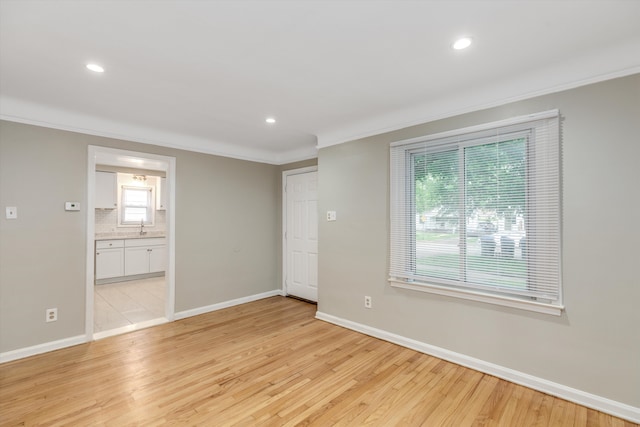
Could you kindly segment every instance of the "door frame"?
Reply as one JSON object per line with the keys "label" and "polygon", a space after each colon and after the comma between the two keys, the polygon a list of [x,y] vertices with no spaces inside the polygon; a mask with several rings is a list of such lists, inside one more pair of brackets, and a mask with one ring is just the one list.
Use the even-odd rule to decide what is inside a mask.
{"label": "door frame", "polygon": [[176,158],[173,157],[106,147],[89,145],[88,150],[87,181],[86,271],[86,304],[85,329],[86,341],[94,341],[94,280],[95,258],[95,195],[96,165],[101,164],[132,167],[132,162],[142,164],[145,169],[164,171],[166,175],[168,206],[166,213],[166,243],[168,251],[165,275],[165,321],[170,322],[175,319],[175,206]]}
{"label": "door frame", "polygon": [[287,180],[289,176],[309,173],[314,172],[318,172],[318,165],[295,169],[282,171],[282,291],[285,296],[288,295],[287,284],[286,286],[287,270],[287,244],[286,240],[287,224],[287,194],[286,190]]}

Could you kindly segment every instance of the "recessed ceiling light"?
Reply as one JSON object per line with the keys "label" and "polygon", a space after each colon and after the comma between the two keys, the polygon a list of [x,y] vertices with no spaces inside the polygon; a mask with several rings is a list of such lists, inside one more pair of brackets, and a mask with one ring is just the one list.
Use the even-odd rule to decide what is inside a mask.
{"label": "recessed ceiling light", "polygon": [[86,68],[90,70],[95,72],[100,73],[104,72],[104,68],[99,65],[92,63],[90,63],[86,65]]}
{"label": "recessed ceiling light", "polygon": [[452,48],[456,50],[460,50],[468,48],[472,43],[472,39],[469,37],[464,37],[457,40],[453,43]]}
{"label": "recessed ceiling light", "polygon": [[269,124],[274,124],[276,122],[275,118],[271,117],[267,117],[269,118],[266,118],[265,122]]}

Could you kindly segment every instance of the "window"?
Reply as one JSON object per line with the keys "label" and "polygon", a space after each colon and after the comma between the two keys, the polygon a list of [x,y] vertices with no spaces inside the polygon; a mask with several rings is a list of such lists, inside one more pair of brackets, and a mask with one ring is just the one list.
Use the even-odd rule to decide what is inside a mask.
{"label": "window", "polygon": [[120,225],[140,225],[142,222],[145,225],[153,225],[153,189],[149,187],[121,186],[121,198],[120,221]]}
{"label": "window", "polygon": [[391,186],[390,283],[395,286],[528,309],[559,315],[562,309],[560,274],[560,151],[558,111],[542,113],[391,144]]}

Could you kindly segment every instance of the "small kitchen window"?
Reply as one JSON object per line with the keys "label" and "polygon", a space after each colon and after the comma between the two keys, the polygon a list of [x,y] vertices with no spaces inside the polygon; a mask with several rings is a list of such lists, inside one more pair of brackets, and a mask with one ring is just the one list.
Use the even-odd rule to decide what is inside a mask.
{"label": "small kitchen window", "polygon": [[119,220],[119,224],[124,226],[129,225],[134,226],[138,226],[142,224],[147,225],[153,225],[154,221],[154,206],[153,201],[155,200],[153,192],[153,187],[121,186],[121,199]]}

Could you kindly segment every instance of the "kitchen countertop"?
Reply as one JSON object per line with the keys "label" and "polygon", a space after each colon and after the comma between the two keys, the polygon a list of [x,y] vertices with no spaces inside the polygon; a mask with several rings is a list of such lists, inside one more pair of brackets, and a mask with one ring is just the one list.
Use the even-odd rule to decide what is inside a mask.
{"label": "kitchen countertop", "polygon": [[95,233],[95,241],[110,240],[130,239],[151,238],[161,238],[166,237],[164,232],[150,231],[145,234],[141,236],[139,232],[121,232],[99,233]]}

